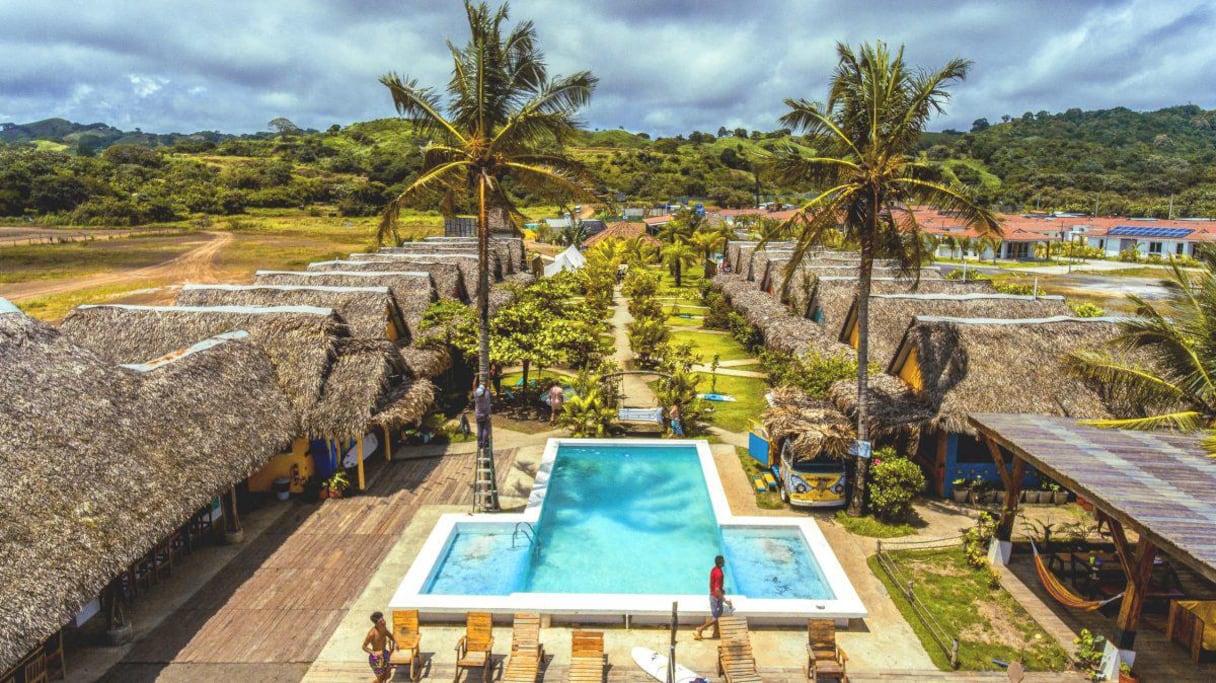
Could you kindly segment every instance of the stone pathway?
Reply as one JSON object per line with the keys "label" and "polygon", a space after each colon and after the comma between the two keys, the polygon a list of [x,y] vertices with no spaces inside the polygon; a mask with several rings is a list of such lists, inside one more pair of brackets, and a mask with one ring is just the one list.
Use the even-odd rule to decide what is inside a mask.
{"label": "stone pathway", "polygon": [[[615,350],[613,359],[622,369],[626,369],[635,357],[629,343],[626,325],[634,320],[627,309],[627,298],[622,294],[619,285],[613,291],[614,301],[611,322],[613,326],[613,333]],[[624,396],[622,404],[631,407],[656,407],[659,401],[647,382],[644,375],[622,375],[621,389]]]}

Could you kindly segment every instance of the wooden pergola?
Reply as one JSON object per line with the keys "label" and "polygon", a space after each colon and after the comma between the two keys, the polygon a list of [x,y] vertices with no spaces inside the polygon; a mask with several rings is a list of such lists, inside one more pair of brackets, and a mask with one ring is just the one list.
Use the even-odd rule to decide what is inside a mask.
{"label": "wooden pergola", "polygon": [[[1099,521],[1107,521],[1127,583],[1116,625],[1114,644],[1123,650],[1131,650],[1156,554],[1163,553],[1216,583],[1216,460],[1208,457],[1202,447],[1202,435],[1101,429],[1067,418],[1029,414],[972,414],[968,419],[993,455],[1007,492],[997,534],[999,540],[1009,541],[1020,493],[1022,476],[1028,464],[1094,504]],[[1125,529],[1132,529],[1140,539],[1134,549],[1127,541]]]}

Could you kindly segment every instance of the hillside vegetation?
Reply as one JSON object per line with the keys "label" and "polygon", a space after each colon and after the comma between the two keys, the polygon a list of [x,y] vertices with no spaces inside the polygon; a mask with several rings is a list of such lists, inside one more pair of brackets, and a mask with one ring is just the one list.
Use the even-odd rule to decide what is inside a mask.
{"label": "hillside vegetation", "polygon": [[[237,136],[210,131],[186,135],[125,132],[100,123],[85,125],[53,119],[29,124],[0,123],[0,217],[79,225],[131,225],[182,220],[204,215],[238,215],[255,208],[304,208],[317,215],[372,216],[421,168],[421,148],[427,143],[406,121],[383,119],[320,131],[299,130],[284,119],[276,120],[277,133]],[[1166,216],[1173,195],[1173,215],[1216,215],[1216,113],[1185,105],[1142,114],[1123,108],[1091,112],[1031,113],[992,124],[980,118],[968,133],[952,131],[925,134],[920,148],[927,159],[938,163],[943,180],[971,185],[985,202],[1012,211],[1034,208],[1127,215]],[[751,206],[757,195],[788,198],[815,188],[780,186],[765,169],[765,158],[778,147],[792,145],[811,153],[805,142],[783,130],[768,132],[722,129],[655,140],[622,130],[585,132],[573,143],[573,155],[586,166],[598,192],[611,202],[622,192],[629,204],[651,203],[684,197],[727,207]],[[525,192],[521,204],[536,203]]]}

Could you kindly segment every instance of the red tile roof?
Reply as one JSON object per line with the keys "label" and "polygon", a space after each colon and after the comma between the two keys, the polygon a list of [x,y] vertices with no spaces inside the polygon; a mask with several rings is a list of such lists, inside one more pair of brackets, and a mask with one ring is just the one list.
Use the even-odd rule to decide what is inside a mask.
{"label": "red tile roof", "polygon": [[606,229],[588,238],[583,242],[583,246],[588,247],[609,239],[628,240],[642,235],[646,241],[655,244],[660,244],[659,240],[648,234],[644,224],[621,221],[609,224]]}

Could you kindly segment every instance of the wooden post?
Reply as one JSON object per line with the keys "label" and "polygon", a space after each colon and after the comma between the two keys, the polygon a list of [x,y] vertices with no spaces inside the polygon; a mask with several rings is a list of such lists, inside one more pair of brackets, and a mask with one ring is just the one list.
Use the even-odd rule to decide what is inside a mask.
{"label": "wooden post", "polygon": [[231,531],[237,532],[242,530],[239,519],[237,507],[237,501],[235,487],[234,484],[230,489],[229,495],[231,503]]}
{"label": "wooden post", "polygon": [[1011,539],[1013,522],[1016,518],[1020,494],[1025,473],[1026,461],[1014,455],[1012,473],[1005,463],[1003,454],[998,444],[987,435],[982,435],[983,440],[992,456],[1006,492],[1005,499],[995,535],[998,540],[1007,541]]}
{"label": "wooden post", "polygon": [[356,439],[357,461],[357,471],[359,490],[361,491],[365,490],[365,481],[363,455],[363,435],[361,432]]}
{"label": "wooden post", "polygon": [[392,462],[392,451],[390,431],[387,425],[383,427],[386,462]]}
{"label": "wooden post", "polygon": [[1106,517],[1121,564],[1127,576],[1127,580],[1119,614],[1117,618],[1114,645],[1121,650],[1129,650],[1133,648],[1140,615],[1142,610],[1144,598],[1148,591],[1151,574],[1158,548],[1141,534],[1134,560],[1123,527],[1118,520]]}

